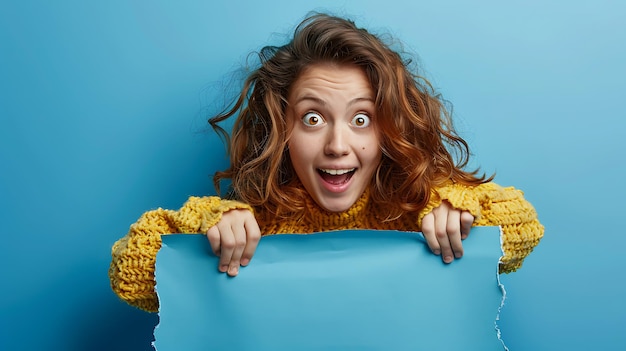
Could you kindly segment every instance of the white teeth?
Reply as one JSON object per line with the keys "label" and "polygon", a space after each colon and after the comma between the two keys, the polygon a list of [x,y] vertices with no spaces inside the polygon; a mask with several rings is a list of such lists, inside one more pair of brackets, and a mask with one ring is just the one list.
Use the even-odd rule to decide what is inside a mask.
{"label": "white teeth", "polygon": [[332,175],[342,175],[351,172],[355,170],[355,168],[350,168],[352,169],[320,169],[320,171]]}

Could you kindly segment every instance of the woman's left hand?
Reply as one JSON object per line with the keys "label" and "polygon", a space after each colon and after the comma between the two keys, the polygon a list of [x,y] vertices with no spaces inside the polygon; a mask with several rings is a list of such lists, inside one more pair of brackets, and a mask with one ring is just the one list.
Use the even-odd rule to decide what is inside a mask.
{"label": "woman's left hand", "polygon": [[462,242],[469,234],[472,225],[474,221],[474,217],[469,211],[463,211],[453,208],[451,204],[444,200],[440,206],[433,209],[433,211],[424,216],[422,220],[422,232],[426,240],[429,247],[434,254],[441,255],[444,263],[451,263],[456,258],[461,258],[463,255],[463,249]]}

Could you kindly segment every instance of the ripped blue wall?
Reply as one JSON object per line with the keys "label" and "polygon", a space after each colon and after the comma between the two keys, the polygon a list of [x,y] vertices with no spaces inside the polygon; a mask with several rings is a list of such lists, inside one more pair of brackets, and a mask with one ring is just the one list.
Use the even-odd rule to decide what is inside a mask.
{"label": "ripped blue wall", "polygon": [[206,127],[207,110],[219,105],[222,85],[250,52],[267,43],[278,43],[309,10],[320,9],[349,14],[365,27],[397,36],[410,50],[418,53],[427,76],[453,105],[458,126],[476,154],[474,164],[497,174],[496,182],[521,188],[536,207],[546,228],[546,237],[519,272],[501,278],[509,293],[501,323],[504,339],[512,350],[607,349],[626,344],[626,284],[623,279],[625,236],[622,232],[626,175],[625,140],[626,43],[625,5],[618,1],[384,1],[317,1],[314,5],[297,2],[131,1],[87,2],[64,0],[52,2],[34,1],[2,2],[0,9],[0,195],[1,236],[0,350],[149,350],[156,318],[119,302],[109,288],[107,276],[111,245],[143,211],[157,207],[178,208],[189,195],[213,193],[210,174],[225,164],[221,144]]}

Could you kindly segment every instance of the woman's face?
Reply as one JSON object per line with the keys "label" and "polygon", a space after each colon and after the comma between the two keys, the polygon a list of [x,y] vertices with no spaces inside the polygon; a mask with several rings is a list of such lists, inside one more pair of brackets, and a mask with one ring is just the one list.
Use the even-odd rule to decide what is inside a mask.
{"label": "woman's face", "polygon": [[292,132],[288,143],[289,153],[294,170],[307,191],[320,207],[332,212],[340,212],[349,209],[359,198],[369,185],[381,159],[381,153],[378,129],[376,125],[375,94],[363,70],[357,66],[326,64],[316,64],[304,70],[292,86],[288,96],[288,105],[286,111],[287,122]]}

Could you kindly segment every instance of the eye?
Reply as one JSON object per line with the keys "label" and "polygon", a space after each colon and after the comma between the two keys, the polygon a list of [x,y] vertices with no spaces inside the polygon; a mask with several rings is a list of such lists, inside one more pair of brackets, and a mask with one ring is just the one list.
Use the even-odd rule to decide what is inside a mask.
{"label": "eye", "polygon": [[364,128],[368,126],[371,122],[371,118],[365,114],[360,113],[354,116],[351,122],[353,126],[360,128]]}
{"label": "eye", "polygon": [[313,112],[308,112],[302,119],[303,123],[308,126],[316,126],[324,123],[324,119],[318,114]]}

